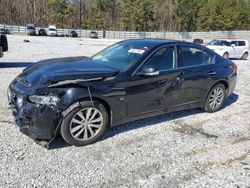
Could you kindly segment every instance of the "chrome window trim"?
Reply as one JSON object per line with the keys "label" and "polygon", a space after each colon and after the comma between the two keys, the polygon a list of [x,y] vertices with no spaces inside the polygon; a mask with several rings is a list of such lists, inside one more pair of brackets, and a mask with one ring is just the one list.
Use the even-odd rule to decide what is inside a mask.
{"label": "chrome window trim", "polygon": [[[215,60],[216,56],[214,53],[215,52],[211,52],[203,47],[204,46],[198,46],[191,44],[168,44],[159,47],[149,54],[147,58],[143,60],[143,61],[135,70],[131,75],[132,76],[134,76],[144,63],[145,65],[146,61],[148,61],[155,52],[162,48],[167,47],[174,47],[176,52],[176,60],[177,60],[176,64],[177,66],[175,68],[171,69],[164,69],[161,71],[174,71],[187,68],[194,68],[204,66],[213,65],[211,64],[216,64]],[[205,64],[189,66],[178,67],[178,65],[179,59],[177,46],[182,47],[182,46],[186,46],[196,48],[202,50],[203,54],[204,52],[204,50],[211,54],[213,56],[212,60],[210,64]],[[204,56],[203,57],[204,59]]]}
{"label": "chrome window trim", "polygon": [[[175,57],[177,61],[176,63],[178,64],[178,57],[177,52],[178,54],[177,48],[177,44],[166,44],[168,45],[163,45],[159,47],[149,54],[148,57],[146,57],[143,61],[135,70],[131,75],[132,76],[134,76],[141,67],[151,58],[153,54],[162,48],[167,47],[174,47],[175,51],[176,57]],[[168,70],[173,70],[177,68],[176,66],[175,68],[171,69],[165,69]]]}

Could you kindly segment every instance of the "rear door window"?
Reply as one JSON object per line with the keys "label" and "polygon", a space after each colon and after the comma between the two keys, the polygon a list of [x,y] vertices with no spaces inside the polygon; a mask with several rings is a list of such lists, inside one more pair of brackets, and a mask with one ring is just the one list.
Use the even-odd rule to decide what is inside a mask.
{"label": "rear door window", "polygon": [[180,67],[185,67],[196,66],[203,65],[212,64],[214,59],[214,55],[210,52],[202,48],[193,47],[189,46],[181,46],[181,47],[182,65],[181,63]]}
{"label": "rear door window", "polygon": [[203,50],[203,54],[204,60],[203,64],[213,64],[214,62],[214,55],[210,52],[204,49]]}

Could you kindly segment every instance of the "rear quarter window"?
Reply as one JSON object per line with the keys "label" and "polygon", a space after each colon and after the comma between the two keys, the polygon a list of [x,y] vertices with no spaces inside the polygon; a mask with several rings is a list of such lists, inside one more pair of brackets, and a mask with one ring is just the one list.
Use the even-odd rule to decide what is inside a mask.
{"label": "rear quarter window", "polygon": [[239,43],[239,46],[246,46],[246,42],[244,41],[239,41],[238,45]]}
{"label": "rear quarter window", "polygon": [[184,67],[195,66],[202,65],[213,64],[215,60],[215,55],[207,50],[203,48],[199,48],[191,46],[181,46],[181,47],[182,65],[180,66]]}
{"label": "rear quarter window", "polygon": [[235,46],[246,46],[246,42],[244,41],[232,41],[232,44],[235,44]]}

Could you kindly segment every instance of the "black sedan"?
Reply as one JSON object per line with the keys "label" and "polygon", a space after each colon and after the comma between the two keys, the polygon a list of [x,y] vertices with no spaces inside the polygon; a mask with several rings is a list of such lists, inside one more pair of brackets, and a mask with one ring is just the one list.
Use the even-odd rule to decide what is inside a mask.
{"label": "black sedan", "polygon": [[10,33],[9,29],[1,28],[0,29],[0,34],[10,34]]}
{"label": "black sedan", "polygon": [[41,28],[41,30],[40,28],[38,32],[39,36],[47,36],[47,33],[45,29]]}
{"label": "black sedan", "polygon": [[76,146],[81,146],[95,142],[103,135],[107,128],[113,127],[126,122],[179,110],[195,108],[202,108],[206,111],[212,113],[221,109],[225,100],[235,89],[237,77],[237,66],[229,60],[225,59],[203,46],[191,43],[168,40],[127,40],[113,45],[90,58],[84,57],[79,57],[47,60],[39,62],[33,66],[23,71],[10,85],[8,91],[8,99],[17,123],[22,132],[39,141],[51,141],[57,133],[61,134],[65,141]]}
{"label": "black sedan", "polygon": [[3,34],[0,34],[0,58],[3,57],[3,52],[7,52],[8,50],[8,43],[7,36]]}
{"label": "black sedan", "polygon": [[74,30],[73,30],[71,31],[70,32],[69,37],[77,38],[78,37],[78,33]]}

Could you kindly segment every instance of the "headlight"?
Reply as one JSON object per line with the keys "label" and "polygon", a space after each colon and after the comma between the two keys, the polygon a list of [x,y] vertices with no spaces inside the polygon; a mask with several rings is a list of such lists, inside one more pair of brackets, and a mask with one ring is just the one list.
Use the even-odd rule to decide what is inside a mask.
{"label": "headlight", "polygon": [[32,103],[39,104],[55,105],[56,105],[59,100],[60,99],[56,96],[45,96],[31,95],[33,96],[29,96],[28,98]]}

